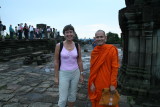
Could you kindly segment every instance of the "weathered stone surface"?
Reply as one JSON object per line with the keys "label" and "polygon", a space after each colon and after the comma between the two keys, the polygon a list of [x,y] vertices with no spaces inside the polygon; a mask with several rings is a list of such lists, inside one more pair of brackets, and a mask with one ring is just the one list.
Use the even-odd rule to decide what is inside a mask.
{"label": "weathered stone surface", "polygon": [[123,103],[127,103],[127,96],[121,95],[120,96],[120,102]]}
{"label": "weathered stone surface", "polygon": [[0,89],[2,89],[6,88],[6,84],[8,84],[3,82],[5,81],[1,82],[0,83]]}
{"label": "weathered stone surface", "polygon": [[34,87],[40,84],[38,83],[31,83],[30,86]]}
{"label": "weathered stone surface", "polygon": [[18,98],[14,98],[14,97],[8,101],[12,103],[13,102],[14,103],[18,103],[19,101],[19,99]]}
{"label": "weathered stone surface", "polygon": [[1,94],[0,92],[0,101],[8,101],[13,97],[15,96],[12,94]]}
{"label": "weathered stone surface", "polygon": [[53,104],[53,107],[58,107],[58,104]]}
{"label": "weathered stone surface", "polygon": [[[32,63],[32,65],[28,66],[22,66],[22,63],[19,63],[23,61],[24,57],[20,57],[15,59],[8,62],[0,63],[0,66],[4,66],[9,65],[7,66],[9,67],[5,69],[3,73],[0,72],[0,107],[17,106],[18,107],[57,107],[58,100],[59,94],[58,86],[54,84],[54,70],[52,70],[54,65],[53,66],[53,61],[44,64],[38,67],[36,63]],[[77,99],[75,105],[75,107],[91,107],[91,104],[87,97],[87,86],[89,74],[89,67],[90,55],[89,57],[92,47],[90,45],[86,47],[89,47],[89,52],[85,52],[85,54],[82,54],[82,58],[84,66],[85,65],[87,65],[84,71],[85,71],[85,76],[84,74],[85,79],[84,84],[79,84],[78,86],[78,90]],[[12,66],[16,64],[17,64],[21,65],[16,68],[12,69]],[[49,67],[50,71],[51,72],[46,72],[45,69]],[[121,100],[126,100],[127,99],[123,99]],[[126,103],[125,101],[121,101],[121,102],[125,102]],[[124,106],[119,106],[122,107],[126,107]],[[10,68],[9,72],[8,69],[9,68]],[[53,54],[52,57],[53,59]]]}
{"label": "weathered stone surface", "polygon": [[29,105],[28,107],[52,107],[52,103],[44,103],[40,102],[36,102],[34,103]]}
{"label": "weathered stone surface", "polygon": [[58,97],[59,95],[59,93],[58,92],[54,93],[56,92],[46,92],[43,94],[49,95],[53,97]]}
{"label": "weathered stone surface", "polygon": [[40,88],[36,87],[33,91],[38,93],[42,93],[45,92],[46,88]]}
{"label": "weathered stone surface", "polygon": [[[122,107],[131,107],[130,104],[123,103],[119,103],[119,106]],[[133,105],[133,107],[134,107],[134,106]]]}
{"label": "weathered stone surface", "polygon": [[23,40],[19,41],[14,40],[10,41],[1,41],[0,44],[1,47],[0,48],[1,52],[0,50],[0,62],[4,61],[8,61],[12,58],[20,56],[24,56],[29,55],[33,52],[38,51],[43,51],[47,50],[49,51],[53,51],[55,47],[55,40],[49,39],[51,40],[39,39],[37,40],[36,38],[36,40],[28,41]]}
{"label": "weathered stone surface", "polygon": [[9,93],[13,93],[13,90],[6,90],[2,89],[4,90],[0,90],[0,93],[9,94]]}
{"label": "weathered stone surface", "polygon": [[2,107],[2,103],[0,101],[0,107]]}
{"label": "weathered stone surface", "polygon": [[8,90],[13,90],[14,91],[21,87],[21,85],[15,84],[8,84],[7,87]]}
{"label": "weathered stone surface", "polygon": [[[53,87],[51,88],[46,89],[48,90],[46,91],[51,92],[55,91]],[[58,91],[57,90],[57,92],[58,92]]]}
{"label": "weathered stone surface", "polygon": [[32,90],[33,88],[29,86],[24,86],[15,91],[18,92],[22,92],[26,93]]}
{"label": "weathered stone surface", "polygon": [[78,93],[77,96],[78,99],[81,100],[85,100],[87,98],[87,94],[82,94]]}
{"label": "weathered stone surface", "polygon": [[[160,6],[160,0],[125,0],[126,4],[126,7],[120,10],[119,13],[119,24],[122,32],[121,35],[124,43],[123,44],[123,50],[124,50],[122,66],[121,66],[119,74],[119,80],[118,78],[120,88],[121,88],[123,94],[127,95],[131,95],[135,97],[136,103],[141,102],[141,105],[149,100],[151,100],[155,99],[154,101],[149,103],[154,104],[156,99],[159,98],[160,93],[159,89],[160,75],[160,57],[160,44],[159,46],[160,41],[159,37],[160,25],[160,14],[159,16],[160,9],[159,4]],[[152,90],[158,94],[155,95]],[[152,98],[148,96],[153,96]],[[141,99],[144,98],[143,100]]]}
{"label": "weathered stone surface", "polygon": [[52,85],[50,84],[43,84],[43,83],[37,87],[44,88],[48,88]]}
{"label": "weathered stone surface", "polygon": [[59,90],[58,87],[53,87],[53,91],[56,92],[60,91]]}
{"label": "weathered stone surface", "polygon": [[91,104],[89,100],[83,101],[79,100],[75,103],[75,107],[91,107]]}
{"label": "weathered stone surface", "polygon": [[40,102],[41,100],[42,98],[43,100],[43,94],[39,93],[31,93],[33,92],[29,93],[19,97],[20,102],[28,103],[33,102]]}
{"label": "weathered stone surface", "polygon": [[12,103],[14,104],[9,104],[2,106],[5,107],[24,107],[22,106],[18,103]]}

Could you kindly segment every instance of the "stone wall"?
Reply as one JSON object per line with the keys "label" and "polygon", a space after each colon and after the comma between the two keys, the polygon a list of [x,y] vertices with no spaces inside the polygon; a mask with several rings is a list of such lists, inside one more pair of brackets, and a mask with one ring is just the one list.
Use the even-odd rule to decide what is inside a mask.
{"label": "stone wall", "polygon": [[155,105],[159,102],[160,102],[159,98],[160,92],[159,88],[160,88],[159,84],[160,80],[160,9],[159,4],[160,6],[160,0],[125,0],[126,4],[126,7],[120,10],[119,13],[119,24],[122,32],[121,34],[123,41],[123,55],[122,66],[120,70],[119,79],[119,85],[123,94],[131,95],[135,97],[137,101],[138,102],[139,102],[143,105],[145,105],[147,101],[151,103],[149,104]]}
{"label": "stone wall", "polygon": [[53,52],[54,52],[56,41],[54,40],[48,40],[44,39],[42,40],[32,40],[28,41],[22,40],[12,40],[4,41],[0,41],[0,61],[6,61],[10,59],[11,58],[13,58],[21,56],[25,56],[31,53],[40,51]]}

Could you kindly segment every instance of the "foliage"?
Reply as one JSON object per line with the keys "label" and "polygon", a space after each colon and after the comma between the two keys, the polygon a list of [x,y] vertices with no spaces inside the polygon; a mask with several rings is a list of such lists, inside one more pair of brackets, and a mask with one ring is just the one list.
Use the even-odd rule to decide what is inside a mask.
{"label": "foliage", "polygon": [[127,96],[127,104],[128,102],[130,106],[131,106],[135,104],[134,98],[131,96]]}
{"label": "foliage", "polygon": [[5,37],[5,39],[10,39],[10,35],[7,34]]}
{"label": "foliage", "polygon": [[14,34],[13,39],[17,39],[17,36],[15,35]]}
{"label": "foliage", "polygon": [[118,34],[110,32],[109,32],[105,35],[107,35],[107,42],[105,43],[110,44],[121,44],[121,38],[118,37]]}
{"label": "foliage", "polygon": [[0,35],[0,39],[2,39],[2,35]]}

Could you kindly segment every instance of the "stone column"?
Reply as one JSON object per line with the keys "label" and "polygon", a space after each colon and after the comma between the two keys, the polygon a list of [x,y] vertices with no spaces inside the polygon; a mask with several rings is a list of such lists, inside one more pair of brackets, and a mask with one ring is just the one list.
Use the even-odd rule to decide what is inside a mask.
{"label": "stone column", "polygon": [[120,10],[119,13],[119,24],[122,32],[123,46],[124,54],[122,63],[122,67],[120,68],[119,79],[118,78],[119,85],[123,94],[132,95],[136,97],[136,101],[141,103],[144,107],[148,100],[152,106],[154,106],[158,103],[155,102],[160,102],[159,96],[160,94],[160,85],[159,87],[160,79],[160,5],[160,0],[125,0],[126,2],[126,7]]}

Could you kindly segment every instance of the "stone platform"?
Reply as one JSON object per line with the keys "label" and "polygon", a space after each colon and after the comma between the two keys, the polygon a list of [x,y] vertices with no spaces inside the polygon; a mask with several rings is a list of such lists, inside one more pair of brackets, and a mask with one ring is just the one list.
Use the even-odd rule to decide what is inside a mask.
{"label": "stone platform", "polygon": [[[57,107],[58,97],[58,88],[54,83],[53,78],[54,80],[54,63],[53,65],[54,54],[51,54],[52,58],[52,60],[51,61],[41,65],[37,65],[37,63],[36,62],[31,64],[32,65],[23,65],[23,63],[24,57],[20,57],[15,59],[13,59],[7,62],[0,62],[0,107]],[[90,57],[90,53],[92,49],[93,48],[89,45],[83,47],[87,47],[88,51],[89,52],[83,52],[84,48],[82,48],[82,58],[84,67],[85,75],[85,80],[84,84],[79,83],[78,88],[77,100],[75,106],[76,107],[91,107],[91,104],[88,99],[87,94],[87,83],[89,74],[89,70],[90,64],[89,65]],[[127,102],[127,97],[125,96],[121,96],[120,105],[120,107],[130,107],[128,103]],[[137,107],[141,107],[139,106],[134,106]]]}

